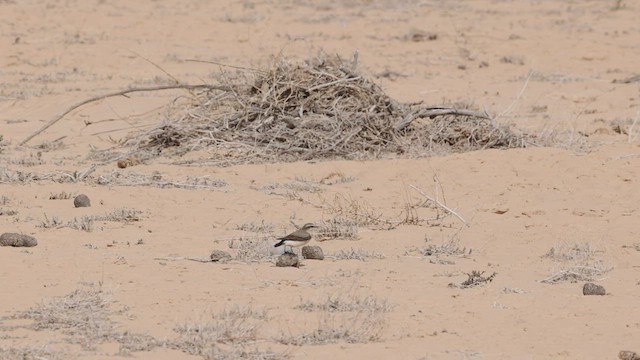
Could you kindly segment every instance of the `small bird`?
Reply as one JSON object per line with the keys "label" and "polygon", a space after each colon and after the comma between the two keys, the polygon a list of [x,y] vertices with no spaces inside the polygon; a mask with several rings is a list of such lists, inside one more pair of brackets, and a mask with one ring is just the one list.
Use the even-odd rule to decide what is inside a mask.
{"label": "small bird", "polygon": [[278,238],[279,242],[273,247],[285,246],[285,254],[286,252],[287,245],[291,250],[293,252],[292,248],[302,246],[308,243],[311,239],[311,234],[306,230],[316,227],[313,223],[307,223],[301,228],[290,234],[280,238]]}

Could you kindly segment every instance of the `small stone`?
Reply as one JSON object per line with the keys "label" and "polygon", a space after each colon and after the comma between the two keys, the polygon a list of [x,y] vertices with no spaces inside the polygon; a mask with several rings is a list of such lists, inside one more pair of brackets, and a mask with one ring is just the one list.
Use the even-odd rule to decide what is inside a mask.
{"label": "small stone", "polygon": [[635,352],[631,351],[626,351],[622,350],[624,351],[620,351],[618,356],[620,360],[640,360],[640,356]]}
{"label": "small stone", "polygon": [[299,260],[297,255],[296,254],[288,253],[284,253],[278,257],[276,264],[277,267],[298,267],[299,265]]}
{"label": "small stone", "polygon": [[141,162],[137,157],[133,156],[126,158],[118,161],[117,164],[118,168],[122,168],[122,169],[140,164],[141,164]]}
{"label": "small stone", "polygon": [[593,283],[585,283],[583,287],[583,295],[606,295],[606,291],[604,287]]}
{"label": "small stone", "polygon": [[230,254],[224,251],[220,250],[213,250],[210,256],[211,260],[214,262],[225,262],[229,260],[232,258]]}
{"label": "small stone", "polygon": [[76,208],[83,207],[90,207],[91,205],[90,200],[87,195],[81,194],[77,196],[76,196],[74,200],[74,205]]}
{"label": "small stone", "polygon": [[26,247],[32,247],[37,245],[37,240],[32,236],[15,233],[3,233],[0,237],[0,246]]}
{"label": "small stone", "polygon": [[316,246],[316,245],[311,246],[307,245],[302,248],[302,255],[304,259],[308,259],[323,260],[324,258],[323,252],[320,246]]}

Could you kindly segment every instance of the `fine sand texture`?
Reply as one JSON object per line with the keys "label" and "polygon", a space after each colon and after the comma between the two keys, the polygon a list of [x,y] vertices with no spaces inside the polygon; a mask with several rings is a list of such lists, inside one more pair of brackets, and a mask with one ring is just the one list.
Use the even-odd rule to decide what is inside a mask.
{"label": "fine sand texture", "polygon": [[[0,359],[616,359],[621,350],[640,352],[640,5],[632,0],[538,1],[235,1],[0,0],[0,235],[7,232],[0,247]],[[306,223],[315,223],[310,244],[321,248],[323,260],[296,258],[296,266],[276,266],[283,249],[272,245]],[[603,286],[605,295],[583,295],[586,282]],[[451,112],[443,117],[419,112],[434,108]]]}

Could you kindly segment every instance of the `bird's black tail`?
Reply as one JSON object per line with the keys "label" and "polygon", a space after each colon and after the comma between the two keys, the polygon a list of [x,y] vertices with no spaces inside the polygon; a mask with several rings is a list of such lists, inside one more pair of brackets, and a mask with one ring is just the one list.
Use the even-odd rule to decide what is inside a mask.
{"label": "bird's black tail", "polygon": [[281,241],[274,245],[274,247],[278,247],[284,245],[284,240],[281,240]]}

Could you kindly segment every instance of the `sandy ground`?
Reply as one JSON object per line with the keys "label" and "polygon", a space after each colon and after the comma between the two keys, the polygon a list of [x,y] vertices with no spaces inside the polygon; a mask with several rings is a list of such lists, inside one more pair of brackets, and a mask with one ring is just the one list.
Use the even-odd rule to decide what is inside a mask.
{"label": "sandy ground", "polygon": [[[99,291],[111,300],[113,309],[128,309],[111,315],[120,330],[169,340],[177,338],[176,325],[211,321],[211,315],[239,306],[269,312],[249,342],[218,341],[212,347],[224,349],[255,349],[297,359],[614,359],[620,350],[640,350],[640,212],[640,139],[633,127],[614,132],[611,122],[640,120],[638,80],[625,82],[640,70],[640,8],[634,1],[403,1],[292,2],[124,1],[0,1],[0,136],[0,169],[5,175],[0,186],[0,231],[34,235],[40,244],[32,248],[0,247],[0,305],[2,358],[107,358],[127,357],[112,338],[83,349],[64,331],[10,327],[31,322],[6,318],[80,289]],[[22,147],[17,144],[71,104],[100,94],[138,86],[166,83],[170,75],[186,83],[210,82],[219,65],[184,60],[195,59],[244,67],[260,67],[277,54],[304,59],[322,50],[348,57],[357,49],[361,69],[396,99],[437,105],[467,101],[522,129],[557,136],[555,146],[500,151],[490,150],[421,159],[394,159],[359,162],[339,161],[218,167],[171,166],[171,159],[160,158],[132,168],[117,169],[114,163],[99,165],[94,174],[159,172],[163,178],[181,182],[188,176],[223,180],[226,186],[188,189],[9,179],[16,172],[47,174],[87,170],[94,162],[86,159],[92,148],[105,149],[128,134],[132,127],[163,121],[165,105],[182,91],[154,92],[104,100],[77,110]],[[397,227],[358,226],[358,238],[317,242],[329,256],[323,261],[304,260],[300,268],[276,268],[274,256],[257,261],[231,261],[223,264],[188,261],[186,257],[207,257],[214,248],[236,254],[238,244],[257,237],[241,225],[269,224],[272,238],[294,230],[293,224],[328,221],[350,204]],[[540,282],[561,271],[582,266],[612,270],[596,274],[595,281],[606,288],[606,296],[582,296],[583,281],[551,284]],[[303,311],[297,305],[331,299],[351,301],[368,298],[387,305],[387,311],[361,305],[351,312]],[[55,218],[63,224],[83,216],[108,214],[125,208],[140,211],[127,221],[96,221],[91,232],[51,224]],[[324,325],[331,329],[348,328],[334,343],[297,345],[287,342]],[[130,353],[136,359],[202,359],[166,345]],[[273,195],[259,189],[272,183],[293,184],[297,177],[315,186],[315,192],[285,190]],[[470,289],[454,288],[473,270],[497,273],[493,281]],[[467,250],[464,254],[426,256],[418,250],[451,243]],[[74,209],[72,199],[50,200],[51,194],[88,194],[93,207]],[[455,210],[462,220],[431,205],[406,209],[426,200],[413,186]],[[320,181],[335,172],[351,181],[329,184]],[[369,324],[376,336],[348,337]],[[340,251],[361,254],[365,259],[339,259]]]}

